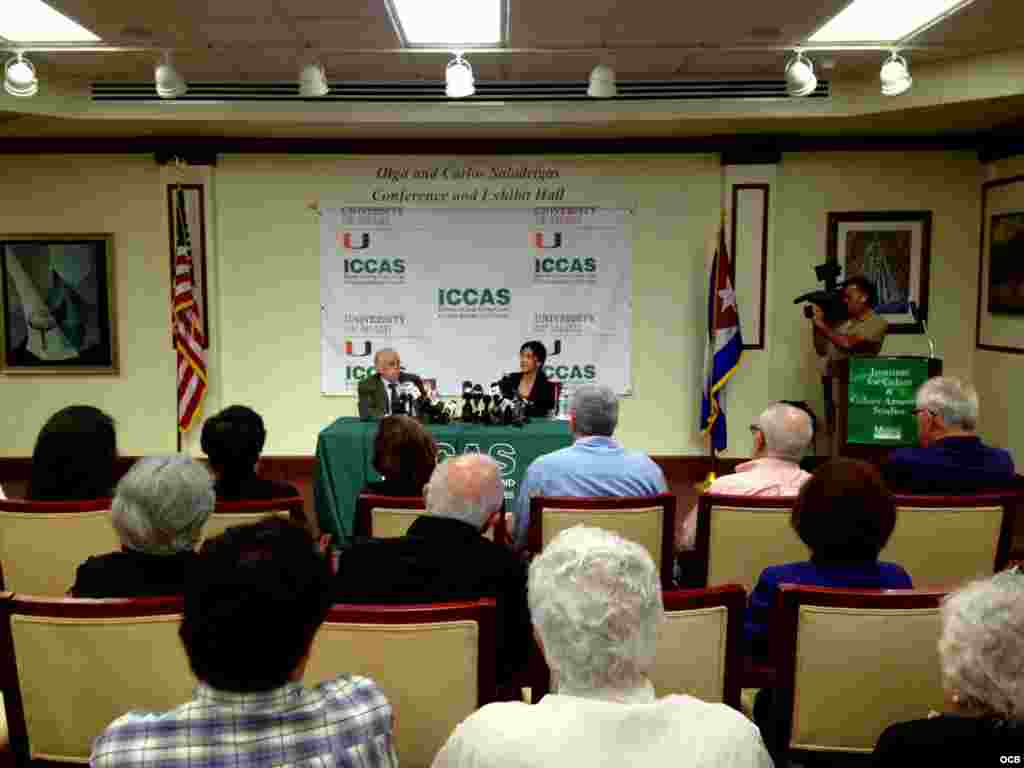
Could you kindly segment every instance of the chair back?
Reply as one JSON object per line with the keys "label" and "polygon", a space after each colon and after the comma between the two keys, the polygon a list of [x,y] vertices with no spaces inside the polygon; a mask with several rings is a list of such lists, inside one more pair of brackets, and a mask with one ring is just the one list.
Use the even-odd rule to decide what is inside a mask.
{"label": "chair back", "polygon": [[675,693],[685,693],[708,702],[728,704],[738,710],[740,706],[740,686],[742,629],[746,592],[736,584],[709,589],[667,591],[663,593],[665,620],[659,629],[656,658],[649,675],[659,697]]}
{"label": "chair back", "polygon": [[943,698],[937,643],[940,632],[940,603],[946,592],[935,590],[848,590],[782,585],[771,627],[774,657],[778,674],[779,710],[784,714],[780,742],[792,750],[805,750],[819,755],[823,752],[871,753],[882,731],[892,723],[924,718],[931,709],[941,709]]}
{"label": "chair back", "polygon": [[396,721],[396,747],[402,766],[428,766],[455,727],[479,707],[494,699],[496,680],[495,600],[484,600],[429,605],[385,606],[334,605],[316,636],[305,673],[307,686],[345,672],[372,678],[384,692],[392,706]]}
{"label": "chair back", "polygon": [[793,498],[778,497],[774,498],[730,496],[706,494],[699,497],[697,515],[696,556],[705,572],[704,584],[710,586],[727,583],[737,583],[751,591],[765,567],[784,563],[808,560],[810,552],[789,525]]}
{"label": "chair back", "polygon": [[[357,500],[355,528],[355,536],[381,538],[397,538],[405,535],[415,519],[425,512],[425,500],[422,496],[400,497],[371,494],[360,494]],[[496,534],[496,528],[505,529],[503,516],[498,526],[492,526],[483,534],[490,540],[504,541],[500,533]]]}
{"label": "chair back", "polygon": [[1012,505],[1017,494],[1010,492],[980,494],[969,496],[896,496],[897,518],[893,533],[880,555],[881,560],[897,563],[906,569],[916,586],[952,586],[971,579],[986,577],[1005,567],[1008,561],[1011,542]]}
{"label": "chair back", "polygon": [[121,545],[111,522],[111,500],[107,498],[86,501],[50,502],[23,500],[0,500],[0,561],[4,588],[26,594],[60,596],[65,595],[75,580],[78,566],[91,556],[119,550]]}
{"label": "chair back", "polygon": [[610,530],[629,540],[640,544],[646,548],[659,569],[663,586],[667,588],[672,584],[673,558],[673,541],[676,511],[676,498],[672,493],[641,497],[547,497],[539,496],[531,498],[530,524],[527,534],[527,550],[537,554],[561,531],[579,524]]}
{"label": "chair back", "polygon": [[5,704],[11,744],[21,766],[29,761],[85,762],[90,755],[93,741],[113,720],[130,711],[165,711],[191,700],[195,682],[178,634],[183,602],[181,597],[98,600],[63,599],[12,596],[0,602],[4,637],[12,652],[2,656]]}
{"label": "chair back", "polygon": [[303,527],[307,527],[302,497],[297,496],[260,500],[217,501],[214,511],[204,526],[202,533],[203,540],[212,538],[222,533],[230,527],[258,522],[268,517],[273,516],[289,519]]}

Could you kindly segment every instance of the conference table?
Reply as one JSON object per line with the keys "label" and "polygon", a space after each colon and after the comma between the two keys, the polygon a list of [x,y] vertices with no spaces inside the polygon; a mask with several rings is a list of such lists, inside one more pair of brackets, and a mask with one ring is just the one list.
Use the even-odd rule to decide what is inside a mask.
{"label": "conference table", "polygon": [[[358,495],[368,482],[377,482],[382,478],[372,467],[374,441],[379,421],[362,421],[356,417],[341,417],[319,433],[316,451],[317,462],[314,483],[314,497],[321,533],[331,534],[337,544],[342,545],[350,541],[353,534],[356,503]],[[522,427],[464,423],[424,424],[438,442],[439,460],[464,453],[478,452],[490,455],[500,465],[507,504],[515,497],[527,467],[536,457],[570,445],[573,440],[566,420],[533,420]]]}

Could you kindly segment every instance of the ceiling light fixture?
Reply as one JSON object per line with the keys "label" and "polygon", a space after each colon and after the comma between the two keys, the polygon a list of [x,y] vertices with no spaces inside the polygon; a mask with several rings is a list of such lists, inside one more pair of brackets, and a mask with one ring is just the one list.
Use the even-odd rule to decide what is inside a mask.
{"label": "ceiling light fixture", "polygon": [[447,65],[445,74],[446,80],[446,95],[450,98],[461,98],[472,96],[475,92],[474,78],[472,69],[468,61],[463,57],[462,52],[456,51],[453,58]]}
{"label": "ceiling light fixture", "polygon": [[18,97],[32,97],[38,92],[38,80],[34,66],[19,52],[15,57],[8,60],[5,66],[4,89],[8,94]]}
{"label": "ceiling light fixture", "polygon": [[159,97],[163,99],[172,99],[184,96],[187,92],[187,84],[171,62],[170,55],[165,53],[163,59],[155,68],[154,78],[156,91]]}
{"label": "ceiling light fixture", "polygon": [[318,63],[312,63],[303,67],[299,76],[299,95],[305,98],[309,98],[326,96],[329,92],[329,86],[327,82],[324,69],[322,65]]}
{"label": "ceiling light fixture", "polygon": [[794,57],[787,62],[784,72],[787,93],[791,96],[802,97],[810,94],[817,88],[817,81],[811,60],[800,51],[796,49]]}
{"label": "ceiling light fixture", "polygon": [[594,98],[614,98],[617,94],[617,89],[614,69],[604,64],[599,64],[592,69],[590,74],[589,83],[587,91],[588,96]]}
{"label": "ceiling light fixture", "polygon": [[899,95],[911,89],[912,81],[906,60],[894,51],[885,62],[880,71],[881,89],[882,95],[891,96]]}

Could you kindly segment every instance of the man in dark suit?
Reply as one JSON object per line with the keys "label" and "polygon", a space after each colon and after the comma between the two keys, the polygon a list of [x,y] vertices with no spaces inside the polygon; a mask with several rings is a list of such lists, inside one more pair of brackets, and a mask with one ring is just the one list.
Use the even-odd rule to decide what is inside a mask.
{"label": "man in dark suit", "polygon": [[969,383],[950,377],[934,377],[923,384],[917,392],[915,414],[917,419],[920,447],[894,450],[881,469],[885,481],[893,492],[933,494],[962,494],[1012,486],[1017,482],[1012,457],[1006,450],[985,445],[975,433],[979,407],[977,393]]}
{"label": "man in dark suit", "polygon": [[472,453],[449,459],[436,467],[425,489],[426,512],[415,520],[404,537],[362,540],[340,555],[334,600],[343,603],[402,604],[430,603],[491,597],[496,598],[499,677],[505,683],[524,664],[532,633],[526,596],[526,569],[522,560],[510,549],[483,536],[502,513],[504,494],[499,465],[487,455]]}
{"label": "man in dark suit", "polygon": [[405,383],[413,383],[418,391],[417,399],[425,396],[425,390],[421,378],[415,375],[401,371],[400,357],[395,349],[385,348],[377,351],[374,357],[375,374],[361,381],[358,386],[358,403],[359,415],[361,419],[380,418],[389,415],[406,412],[400,404],[401,385]]}

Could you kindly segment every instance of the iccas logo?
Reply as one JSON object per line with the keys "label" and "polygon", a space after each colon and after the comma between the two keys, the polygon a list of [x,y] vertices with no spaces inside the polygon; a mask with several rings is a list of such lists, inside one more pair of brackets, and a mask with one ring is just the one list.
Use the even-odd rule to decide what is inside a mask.
{"label": "iccas logo", "polygon": [[544,373],[550,378],[565,382],[588,382],[596,380],[597,376],[597,368],[595,364],[558,364],[554,365],[544,365]]}
{"label": "iccas logo", "polygon": [[535,274],[542,275],[565,274],[591,274],[597,272],[597,259],[591,257],[575,258],[559,257],[535,258]]}
{"label": "iccas logo", "polygon": [[438,292],[438,305],[442,307],[473,306],[508,306],[511,301],[511,291],[507,288],[440,288]]}
{"label": "iccas logo", "polygon": [[551,233],[549,238],[543,231],[538,231],[533,233],[533,243],[535,248],[544,250],[551,249],[556,249],[562,247],[563,237],[561,232]]}
{"label": "iccas logo", "polygon": [[371,376],[375,373],[375,369],[371,366],[346,365],[345,369],[346,373],[345,378],[347,382],[360,381]]}
{"label": "iccas logo", "polygon": [[344,262],[344,270],[345,274],[376,275],[403,275],[406,270],[406,260],[401,258],[383,259],[368,259],[346,258]]}
{"label": "iccas logo", "polygon": [[370,341],[365,341],[362,346],[362,351],[356,351],[357,347],[355,343],[351,339],[347,339],[344,344],[345,354],[350,357],[368,357],[371,353],[372,349],[372,345]]}
{"label": "iccas logo", "polygon": [[338,239],[345,250],[364,250],[369,248],[370,244],[370,232],[362,232],[359,236],[358,245],[353,232],[346,231],[339,234]]}

